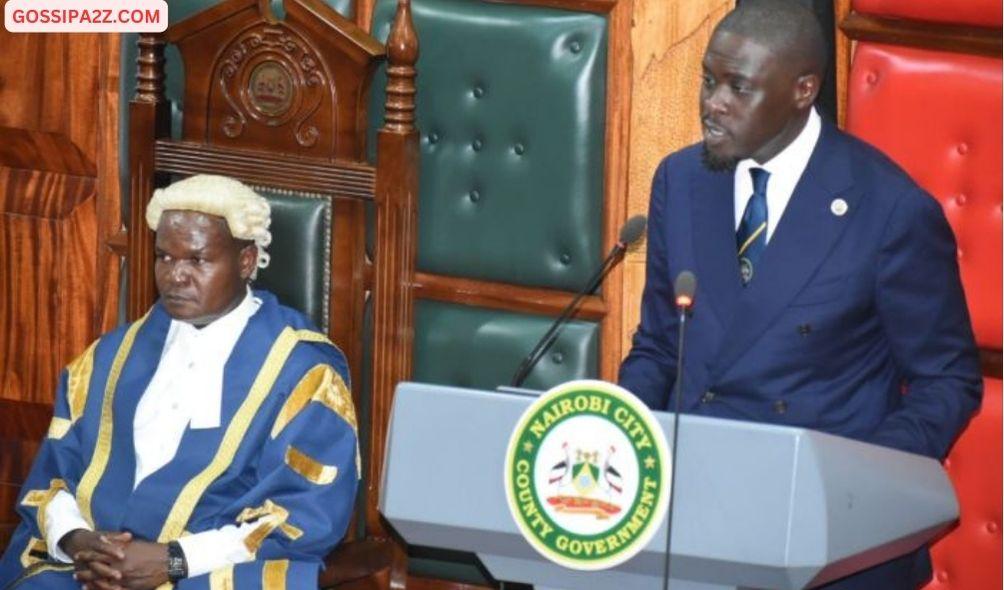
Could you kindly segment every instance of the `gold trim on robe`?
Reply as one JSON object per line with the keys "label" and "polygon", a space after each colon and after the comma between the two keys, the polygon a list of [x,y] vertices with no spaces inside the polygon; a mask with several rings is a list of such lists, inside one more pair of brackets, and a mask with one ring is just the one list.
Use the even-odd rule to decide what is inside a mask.
{"label": "gold trim on robe", "polygon": [[262,588],[270,590],[285,590],[286,586],[286,578],[289,565],[289,560],[269,560],[264,563],[262,574]]}
{"label": "gold trim on robe", "polygon": [[149,312],[129,327],[115,355],[107,378],[102,405],[98,435],[90,462],[79,482],[76,493],[76,499],[82,515],[93,528],[94,524],[91,505],[93,494],[107,466],[111,452],[113,421],[112,411],[115,392],[125,362],[132,348],[137,333],[149,316]]}
{"label": "gold trim on robe", "polygon": [[71,422],[78,420],[83,414],[89,392],[90,381],[93,373],[94,357],[97,341],[90,345],[86,351],[71,363],[68,367],[67,395]]}
{"label": "gold trim on robe", "polygon": [[73,424],[71,420],[54,416],[52,417],[46,436],[51,439],[58,440],[62,439],[70,429]]}
{"label": "gold trim on robe", "polygon": [[234,567],[232,565],[214,570],[209,574],[209,586],[210,590],[234,590]]}
{"label": "gold trim on robe", "polygon": [[270,437],[275,439],[288,424],[311,402],[318,402],[334,412],[349,424],[356,432],[357,422],[355,410],[351,395],[342,377],[328,365],[318,364],[304,375],[284,404],[273,426]]}
{"label": "gold trim on robe", "polygon": [[329,342],[325,335],[308,330],[297,330],[287,327],[281,332],[272,346],[245,399],[228,425],[216,454],[208,466],[190,480],[184,487],[175,502],[158,537],[158,542],[164,543],[179,537],[186,526],[202,494],[230,465],[252,421],[272,388],[294,347],[301,341],[318,342]]}
{"label": "gold trim on robe", "polygon": [[57,440],[63,438],[72,426],[83,414],[89,392],[90,381],[93,373],[94,355],[97,341],[95,341],[78,357],[71,362],[67,368],[68,375],[67,380],[66,393],[69,410],[69,418],[53,417],[48,430],[47,437]]}
{"label": "gold trim on robe", "polygon": [[47,506],[58,492],[62,490],[68,490],[65,482],[61,479],[51,479],[49,488],[44,490],[32,490],[26,493],[21,503],[22,506],[31,507],[36,508],[36,521],[40,534],[44,536],[46,531],[46,510]]}
{"label": "gold trim on robe", "polygon": [[248,551],[254,556],[266,538],[277,528],[291,540],[295,540],[303,536],[303,531],[287,522],[289,515],[288,510],[270,500],[266,500],[262,506],[257,508],[245,508],[236,518],[237,523],[243,523],[260,518],[259,524],[244,538],[244,544]]}
{"label": "gold trim on robe", "polygon": [[[23,568],[27,568],[37,563],[47,561],[48,557],[48,548],[47,544],[44,540],[37,537],[30,537],[29,541],[26,546],[20,557],[20,562]],[[35,556],[31,553],[42,553],[44,556]]]}
{"label": "gold trim on robe", "polygon": [[287,449],[284,460],[288,467],[295,472],[316,485],[326,485],[331,483],[337,478],[338,470],[336,466],[321,463],[290,445]]}

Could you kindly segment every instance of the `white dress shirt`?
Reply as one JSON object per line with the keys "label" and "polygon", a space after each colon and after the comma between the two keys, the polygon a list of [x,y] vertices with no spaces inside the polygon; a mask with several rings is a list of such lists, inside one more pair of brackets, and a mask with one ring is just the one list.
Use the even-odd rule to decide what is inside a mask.
{"label": "white dress shirt", "polygon": [[813,106],[806,123],[799,135],[785,148],[766,163],[760,164],[751,158],[742,160],[737,164],[734,177],[734,197],[735,227],[737,231],[749,200],[752,196],[753,188],[750,169],[756,167],[766,169],[770,174],[767,185],[767,218],[766,241],[770,240],[797,185],[806,167],[819,138],[821,130],[821,122],[820,117]]}
{"label": "white dress shirt", "polygon": [[[136,458],[134,488],[174,458],[186,429],[219,428],[224,366],[248,321],[262,304],[248,289],[247,295],[235,309],[201,329],[184,322],[172,319],[158,366],[137,407],[134,419],[134,446]],[[178,539],[187,559],[189,576],[197,576],[227,565],[249,561],[253,557],[244,546],[244,538],[255,527],[255,523],[245,523],[239,527],[232,525],[191,535]],[[73,561],[58,546],[58,541],[67,533],[78,528],[91,529],[83,518],[73,496],[60,490],[46,507],[46,537],[49,555],[62,562]]]}

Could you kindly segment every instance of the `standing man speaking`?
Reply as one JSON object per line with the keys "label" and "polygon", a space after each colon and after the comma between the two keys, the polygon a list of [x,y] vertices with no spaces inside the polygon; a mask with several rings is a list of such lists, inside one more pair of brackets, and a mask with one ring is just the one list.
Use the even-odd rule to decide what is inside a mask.
{"label": "standing man speaking", "polygon": [[[982,388],[979,361],[959,277],[954,237],[939,205],[884,154],[821,120],[813,106],[827,61],[823,33],[813,14],[791,0],[745,0],[719,23],[704,54],[700,102],[704,141],[667,156],[656,171],[650,202],[647,263],[640,324],[620,372],[620,383],[655,409],[667,409],[677,374],[677,322],[672,283],[681,270],[693,270],[699,281],[682,378],[682,409],[689,413],[810,428],[941,459],[980,403]],[[823,587],[830,589],[915,589],[931,575],[926,550],[892,560]]]}

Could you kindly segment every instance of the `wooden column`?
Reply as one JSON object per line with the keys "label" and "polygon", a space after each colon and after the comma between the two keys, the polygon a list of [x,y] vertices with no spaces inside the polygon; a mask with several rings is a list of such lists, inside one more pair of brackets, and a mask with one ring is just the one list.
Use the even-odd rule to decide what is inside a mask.
{"label": "wooden column", "polygon": [[145,210],[155,185],[154,164],[154,141],[170,134],[170,109],[164,93],[164,41],[158,35],[141,34],[138,41],[139,49],[136,94],[130,102],[129,163],[133,178],[130,188],[130,227],[135,229],[128,235],[128,277],[127,314],[129,320],[135,320],[144,314],[156,297],[156,289],[153,271],[153,232],[145,228]]}
{"label": "wooden column", "polygon": [[835,34],[835,60],[837,107],[837,122],[840,128],[844,127],[846,116],[846,108],[847,84],[849,77],[853,41],[840,31],[840,25],[851,12],[851,0],[835,0],[834,5],[836,29]]}
{"label": "wooden column", "polygon": [[384,445],[394,389],[397,383],[409,379],[412,371],[413,325],[413,287],[417,233],[418,159],[418,134],[415,124],[416,63],[418,56],[418,41],[412,21],[410,0],[399,0],[396,14],[387,43],[388,75],[385,124],[378,134],[378,160],[375,196],[377,210],[375,255],[373,389],[371,414],[370,449],[367,484],[367,527],[370,534],[379,535],[385,532],[377,510],[379,488],[384,460]]}

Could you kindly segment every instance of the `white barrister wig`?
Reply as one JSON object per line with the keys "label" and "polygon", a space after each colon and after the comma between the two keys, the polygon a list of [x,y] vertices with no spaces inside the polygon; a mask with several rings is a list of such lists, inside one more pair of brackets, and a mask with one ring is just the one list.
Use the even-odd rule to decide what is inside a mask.
{"label": "white barrister wig", "polygon": [[271,220],[269,202],[251,188],[236,179],[217,175],[196,175],[171,184],[165,188],[155,190],[146,210],[146,220],[150,228],[156,232],[162,213],[168,210],[179,210],[194,211],[225,218],[232,236],[239,239],[253,241],[258,249],[258,268],[265,268],[269,262],[269,256],[264,250],[272,242],[269,228]]}

